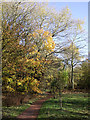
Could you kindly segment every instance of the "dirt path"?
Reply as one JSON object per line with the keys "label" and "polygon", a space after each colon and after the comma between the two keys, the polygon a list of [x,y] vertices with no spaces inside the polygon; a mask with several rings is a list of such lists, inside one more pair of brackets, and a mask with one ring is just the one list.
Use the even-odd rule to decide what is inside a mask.
{"label": "dirt path", "polygon": [[19,120],[36,120],[38,116],[39,111],[43,103],[44,102],[53,96],[49,94],[48,96],[42,99],[38,100],[32,104],[31,105],[28,109],[25,110],[22,114],[17,117],[18,119]]}

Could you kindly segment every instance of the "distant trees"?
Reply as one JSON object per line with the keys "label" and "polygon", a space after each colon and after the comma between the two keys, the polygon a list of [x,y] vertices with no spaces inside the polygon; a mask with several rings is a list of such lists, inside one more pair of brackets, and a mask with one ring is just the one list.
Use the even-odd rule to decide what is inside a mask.
{"label": "distant trees", "polygon": [[89,88],[90,83],[89,80],[89,68],[88,63],[89,65],[88,60],[87,60],[85,61],[81,64],[81,66],[80,70],[79,70],[81,74],[79,79],[78,82],[78,86],[80,89],[84,89],[88,90]]}

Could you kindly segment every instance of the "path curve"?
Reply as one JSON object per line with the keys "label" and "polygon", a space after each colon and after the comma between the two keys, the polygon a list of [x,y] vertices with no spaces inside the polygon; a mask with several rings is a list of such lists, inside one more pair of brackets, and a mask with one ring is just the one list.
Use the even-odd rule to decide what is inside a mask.
{"label": "path curve", "polygon": [[18,120],[36,120],[38,116],[39,112],[40,109],[43,103],[44,102],[50,98],[53,97],[51,94],[48,94],[48,96],[42,99],[38,100],[35,102],[31,104],[32,105],[17,117]]}

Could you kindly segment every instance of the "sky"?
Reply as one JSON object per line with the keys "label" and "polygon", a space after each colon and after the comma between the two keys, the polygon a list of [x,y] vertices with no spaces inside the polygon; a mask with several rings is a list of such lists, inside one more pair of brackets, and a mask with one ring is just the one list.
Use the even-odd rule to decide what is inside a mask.
{"label": "sky", "polygon": [[68,6],[71,11],[72,15],[73,18],[77,18],[78,19],[79,18],[83,20],[85,20],[85,27],[87,31],[88,29],[88,2],[50,2],[48,3],[50,7],[51,6],[52,6],[58,10],[60,10],[64,7]]}
{"label": "sky", "polygon": [[[81,19],[85,21],[84,25],[85,31],[86,29],[87,36],[88,38],[88,2],[49,2],[48,4],[51,8],[51,6],[55,8],[56,10],[60,10],[65,7],[68,6],[69,9],[71,10],[72,16],[74,19]],[[84,50],[86,55],[88,55],[88,44],[87,46]]]}

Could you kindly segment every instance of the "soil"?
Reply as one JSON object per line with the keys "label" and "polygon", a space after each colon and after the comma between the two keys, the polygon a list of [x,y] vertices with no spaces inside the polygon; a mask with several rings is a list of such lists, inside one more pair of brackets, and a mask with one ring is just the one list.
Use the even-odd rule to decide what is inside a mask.
{"label": "soil", "polygon": [[48,94],[47,97],[44,98],[36,101],[37,102],[32,103],[30,107],[27,109],[21,114],[16,118],[19,120],[36,120],[38,116],[39,112],[40,109],[43,103],[50,98],[53,97],[51,94]]}

